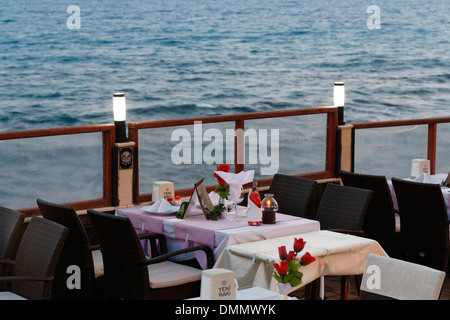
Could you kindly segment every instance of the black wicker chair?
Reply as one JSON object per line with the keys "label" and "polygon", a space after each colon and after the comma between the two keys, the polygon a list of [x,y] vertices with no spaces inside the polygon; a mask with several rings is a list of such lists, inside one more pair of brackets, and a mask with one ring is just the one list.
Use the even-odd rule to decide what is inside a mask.
{"label": "black wicker chair", "polygon": [[385,176],[355,173],[342,171],[340,174],[341,179],[344,185],[363,189],[372,190],[373,194],[367,210],[362,228],[364,232],[364,236],[376,240],[388,254],[389,256],[393,256],[393,244],[395,233],[395,216],[396,210],[394,208],[389,185]]}
{"label": "black wicker chair", "polygon": [[[364,236],[363,226],[365,215],[374,191],[340,185],[332,183],[328,183],[325,189],[318,208],[316,219],[320,222],[321,230],[327,230],[360,236]],[[346,300],[349,296],[349,286],[350,288],[349,276],[341,276],[341,299]],[[355,279],[357,290],[359,291],[361,276],[355,274]]]}
{"label": "black wicker chair", "polygon": [[51,299],[51,295],[54,273],[63,245],[68,233],[68,229],[54,222],[38,217],[32,217],[25,231],[17,251],[16,260],[2,260],[0,263],[12,265],[13,269],[11,276],[0,277],[0,282],[7,282],[11,283],[11,287],[10,291],[0,292],[0,300],[19,300],[23,299],[32,300],[47,300]]}
{"label": "black wicker chair", "polygon": [[265,193],[272,193],[279,206],[278,212],[290,215],[312,219],[315,217],[315,199],[317,183],[316,181],[288,175],[279,174],[275,174],[270,185],[269,190]]}
{"label": "black wicker chair", "polygon": [[[0,260],[14,260],[21,239],[24,231],[24,222],[25,216],[21,213],[12,209],[0,207]],[[4,276],[8,275],[11,270],[10,266],[4,266],[0,265],[0,276]],[[0,291],[6,289],[5,285],[0,284]]]}
{"label": "black wicker chair", "polygon": [[[44,218],[55,222],[67,227],[69,231],[55,274],[55,278],[52,299],[57,300],[61,299],[66,300],[81,300],[102,298],[103,288],[103,263],[99,245],[91,245],[83,225],[73,207],[48,202],[41,199],[37,199],[37,203],[41,213]],[[71,289],[66,284],[69,276],[67,269],[70,265],[75,265],[79,267],[81,272],[80,287]]]}
{"label": "black wicker chair", "polygon": [[367,209],[373,193],[374,191],[340,185],[332,183],[328,183],[325,189],[318,208],[316,218],[320,223],[322,230],[330,230],[338,232],[343,232],[361,236],[364,234],[363,229],[363,225]]}
{"label": "black wicker chair", "polygon": [[[167,246],[165,237],[161,234],[151,233],[138,235],[128,217],[117,216],[107,213],[102,213],[88,208],[88,214],[93,224],[99,239],[104,261],[106,297],[108,299],[141,300],[153,299],[160,300],[176,300],[200,296],[201,270],[169,261],[168,258],[181,254],[198,250],[203,250],[207,257],[207,267],[212,268],[214,264],[214,258],[212,249],[206,246],[197,246],[173,252],[167,254]],[[140,240],[148,238],[151,242],[151,259],[145,256]],[[158,240],[160,249],[157,253],[156,240]]]}
{"label": "black wicker chair", "polygon": [[360,290],[360,300],[438,300],[440,296],[445,277],[445,272],[405,261],[377,255],[369,254],[367,259]]}
{"label": "black wicker chair", "polygon": [[449,234],[448,215],[444,199],[439,184],[430,184],[404,180],[392,177],[392,181],[398,204],[400,219],[400,258],[407,261],[423,265],[446,272],[449,253]]}

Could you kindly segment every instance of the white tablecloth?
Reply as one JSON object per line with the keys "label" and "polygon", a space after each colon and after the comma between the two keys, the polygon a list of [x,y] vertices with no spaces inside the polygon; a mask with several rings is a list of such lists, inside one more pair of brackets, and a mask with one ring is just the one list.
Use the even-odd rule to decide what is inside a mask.
{"label": "white tablecloth", "polygon": [[306,251],[317,259],[313,263],[300,268],[303,275],[303,283],[292,290],[295,290],[323,276],[330,275],[344,275],[363,274],[365,262],[369,253],[387,256],[386,252],[375,240],[323,230],[319,231],[276,238],[260,241],[235,245],[225,248],[215,264],[214,268],[225,268],[233,271],[241,289],[257,286],[271,290],[277,291],[276,280],[272,277],[273,263],[279,262],[278,246],[285,245],[288,251],[293,246],[294,238],[301,238],[307,242],[305,248],[297,257],[298,260]]}
{"label": "white tablecloth", "polygon": [[[281,300],[281,296],[276,292],[262,288],[258,287],[251,287],[253,288],[249,288],[237,291],[236,300]],[[199,299],[201,298],[198,297],[189,299],[187,300],[201,300]],[[223,299],[224,303],[227,301]]]}

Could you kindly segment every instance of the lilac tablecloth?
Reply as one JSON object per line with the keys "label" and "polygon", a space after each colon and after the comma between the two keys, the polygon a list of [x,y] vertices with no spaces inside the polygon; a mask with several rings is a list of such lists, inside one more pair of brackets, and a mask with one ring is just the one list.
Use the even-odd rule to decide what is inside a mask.
{"label": "lilac tablecloth", "polygon": [[[199,215],[180,220],[174,221],[173,227],[176,238],[181,239],[187,239],[201,244],[205,244],[211,247],[215,247],[215,237],[216,231],[238,228],[248,227],[248,221],[245,219],[238,219],[238,221],[234,221],[234,215],[230,215],[227,219],[221,219],[217,221],[210,220],[206,220],[204,216]],[[277,214],[277,222],[299,220],[301,218],[282,214]],[[259,228],[256,225],[254,229]]]}
{"label": "lilac tablecloth", "polygon": [[[123,216],[128,216],[133,225],[138,232],[156,232],[164,234],[168,240],[168,244],[170,251],[174,250],[189,247],[200,244],[209,245],[214,251],[216,259],[228,245],[250,242],[294,234],[310,232],[320,230],[320,225],[318,221],[311,220],[277,213],[277,224],[264,224],[260,226],[248,226],[248,222],[245,218],[241,218],[236,221],[234,215],[229,214],[227,219],[219,219],[218,221],[208,220],[202,215],[194,216],[190,216],[184,219],[177,219],[174,215],[162,216],[144,212],[141,207],[128,208],[116,210],[116,215]],[[205,258],[201,254],[196,256],[202,266],[205,266]],[[191,256],[186,256],[185,259],[193,258]]]}

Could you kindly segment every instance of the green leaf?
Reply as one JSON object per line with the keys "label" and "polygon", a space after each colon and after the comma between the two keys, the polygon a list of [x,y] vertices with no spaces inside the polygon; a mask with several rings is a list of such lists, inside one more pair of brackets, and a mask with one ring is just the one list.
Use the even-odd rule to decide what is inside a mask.
{"label": "green leaf", "polygon": [[225,210],[225,206],[222,204],[217,204],[212,211],[206,208],[208,216],[211,220],[217,221],[221,213]]}
{"label": "green leaf", "polygon": [[301,276],[300,278],[296,276],[297,277],[293,277],[289,283],[290,283],[292,287],[295,287],[301,284],[302,284],[302,280]]}
{"label": "green leaf", "polygon": [[283,280],[286,282],[287,282],[291,283],[290,282],[294,276],[292,273],[287,273],[289,274],[286,274]]}
{"label": "green leaf", "polygon": [[176,213],[176,218],[181,219],[187,207],[188,203],[188,202],[184,201],[186,202],[182,202],[182,204],[181,204],[179,209]]}
{"label": "green leaf", "polygon": [[215,191],[218,193],[221,198],[226,199],[228,195],[229,189],[229,185],[227,184],[223,186],[222,185],[218,185],[215,187]]}
{"label": "green leaf", "polygon": [[277,282],[283,282],[283,279],[275,272],[273,272],[272,275],[275,279]]}

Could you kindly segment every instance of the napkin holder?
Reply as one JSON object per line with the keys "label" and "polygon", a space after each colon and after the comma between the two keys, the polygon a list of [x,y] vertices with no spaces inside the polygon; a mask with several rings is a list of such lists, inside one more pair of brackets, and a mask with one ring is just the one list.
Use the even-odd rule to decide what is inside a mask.
{"label": "napkin holder", "polygon": [[412,159],[411,168],[411,173],[410,175],[412,179],[416,178],[418,176],[423,172],[429,175],[430,175],[430,161],[426,159]]}
{"label": "napkin holder", "polygon": [[201,285],[200,296],[200,300],[235,300],[237,291],[237,283],[234,276],[234,272],[230,270],[221,268],[216,268],[202,271]]}
{"label": "napkin holder", "polygon": [[174,197],[174,184],[173,182],[165,181],[158,181],[153,183],[152,201],[155,202],[162,198],[166,199],[170,197]]}

